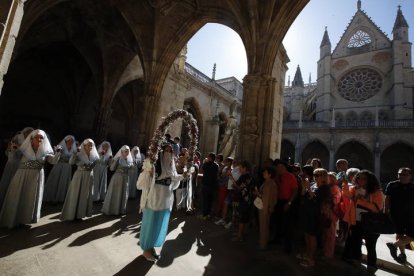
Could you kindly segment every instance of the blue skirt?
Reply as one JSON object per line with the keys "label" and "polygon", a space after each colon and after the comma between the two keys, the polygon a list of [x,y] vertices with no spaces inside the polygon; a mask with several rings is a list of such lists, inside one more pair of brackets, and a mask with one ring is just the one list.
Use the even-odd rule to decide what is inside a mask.
{"label": "blue skirt", "polygon": [[143,217],[141,227],[140,236],[139,240],[140,246],[143,250],[147,250],[156,247],[160,247],[164,242],[167,234],[168,226],[170,215],[170,209],[167,209],[159,211],[154,211],[150,209],[146,208],[143,211]]}

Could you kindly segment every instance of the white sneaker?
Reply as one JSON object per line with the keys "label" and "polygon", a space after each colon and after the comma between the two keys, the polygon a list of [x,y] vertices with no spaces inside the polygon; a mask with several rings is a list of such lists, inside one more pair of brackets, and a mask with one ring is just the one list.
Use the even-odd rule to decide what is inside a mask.
{"label": "white sneaker", "polygon": [[230,222],[226,224],[223,226],[227,229],[231,229],[232,225],[232,222]]}
{"label": "white sneaker", "polygon": [[214,223],[217,225],[224,225],[227,223],[222,219],[219,220]]}

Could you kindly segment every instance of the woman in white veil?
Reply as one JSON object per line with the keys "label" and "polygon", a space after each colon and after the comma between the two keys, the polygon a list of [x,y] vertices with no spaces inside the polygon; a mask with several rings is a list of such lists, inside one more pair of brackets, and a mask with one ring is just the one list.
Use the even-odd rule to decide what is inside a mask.
{"label": "woman in white veil", "polygon": [[136,184],[139,174],[140,171],[142,167],[143,162],[145,158],[141,155],[140,150],[138,146],[134,146],[131,151],[131,153],[133,161],[133,165],[129,170],[129,198],[135,198],[137,195],[137,191]]}
{"label": "woman in white veil", "polygon": [[0,225],[12,228],[19,225],[32,223],[36,223],[39,219],[43,196],[44,174],[43,166],[46,161],[52,163],[60,157],[60,153],[55,155],[45,132],[39,129],[31,132],[26,138],[19,149],[22,153],[22,157],[17,171],[11,181],[7,191],[6,196],[0,214]]}
{"label": "woman in white veil", "polygon": [[93,193],[93,169],[99,157],[99,155],[97,151],[93,139],[85,139],[80,146],[80,151],[77,153],[73,153],[69,161],[69,164],[77,164],[77,169],[69,186],[60,218],[62,220],[68,220],[81,219],[87,216],[92,216],[92,207],[93,203],[92,199]]}
{"label": "woman in white veil", "polygon": [[129,191],[128,186],[129,182],[128,171],[133,165],[133,158],[131,154],[130,149],[127,145],[124,145],[117,153],[113,159],[110,167],[111,171],[115,171],[111,179],[105,199],[103,205],[102,212],[107,215],[118,215],[126,213],[126,207],[128,196]]}
{"label": "woman in white veil", "polygon": [[77,153],[77,148],[75,142],[75,137],[71,135],[67,135],[55,148],[57,152],[61,152],[61,155],[57,163],[55,164],[50,172],[45,184],[45,188],[44,199],[45,202],[50,202],[54,204],[63,202],[65,199],[66,193],[72,177],[72,165],[68,162],[73,153]]}
{"label": "woman in white veil", "polygon": [[93,170],[94,176],[94,186],[93,201],[100,201],[104,200],[106,194],[107,188],[107,170],[110,162],[112,158],[112,153],[111,144],[107,141],[103,141],[99,146],[97,151],[100,157],[97,161],[95,166]]}
{"label": "woman in white veil", "polygon": [[34,129],[31,127],[25,127],[19,134],[17,137],[17,143],[20,145],[24,142],[27,137]]}
{"label": "woman in white veil", "polygon": [[18,141],[19,132],[13,137],[9,143],[5,153],[7,157],[7,162],[4,168],[2,176],[0,180],[0,210],[9,185],[12,178],[16,172],[19,166],[20,160],[22,156],[21,152],[18,149],[19,146]]}

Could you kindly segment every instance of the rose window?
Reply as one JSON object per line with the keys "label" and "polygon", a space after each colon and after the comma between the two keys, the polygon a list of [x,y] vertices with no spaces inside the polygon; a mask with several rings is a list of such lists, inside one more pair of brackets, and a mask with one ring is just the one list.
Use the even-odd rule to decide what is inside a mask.
{"label": "rose window", "polygon": [[358,48],[371,43],[371,39],[369,35],[366,32],[359,30],[358,31],[354,33],[348,42],[348,48]]}
{"label": "rose window", "polygon": [[382,87],[382,78],[378,72],[374,70],[365,68],[352,71],[341,78],[338,83],[338,93],[344,98],[351,101],[358,102],[363,101],[372,97],[379,92]]}

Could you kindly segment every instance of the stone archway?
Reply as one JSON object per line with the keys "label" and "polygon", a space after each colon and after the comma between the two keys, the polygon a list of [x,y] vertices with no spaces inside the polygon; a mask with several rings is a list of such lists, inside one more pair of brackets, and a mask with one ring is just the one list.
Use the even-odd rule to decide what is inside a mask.
{"label": "stone archway", "polygon": [[329,168],[329,151],[328,149],[322,142],[318,141],[315,141],[311,142],[303,149],[302,154],[302,161],[304,164],[306,163],[313,158],[319,158],[321,161],[324,168]]}
{"label": "stone archway", "polygon": [[400,167],[408,167],[414,170],[414,158],[413,160],[414,152],[414,148],[411,146],[401,142],[400,143],[396,143],[388,147],[382,152],[380,162],[381,162],[380,177],[381,182],[384,184],[388,183],[390,181],[397,179],[397,172]]}
{"label": "stone archway", "polygon": [[[140,131],[143,141],[148,141],[158,121],[157,114],[162,88],[172,64],[181,50],[192,36],[207,22],[224,24],[237,32],[240,36],[245,46],[248,65],[248,74],[244,79],[244,98],[240,123],[240,156],[258,164],[270,155],[280,154],[281,111],[281,101],[280,97],[284,82],[281,76],[275,76],[274,70],[282,75],[286,66],[287,56],[281,44],[282,40],[293,21],[310,0],[250,1],[235,1],[225,0],[212,2],[208,0],[193,1],[119,1],[101,0],[98,5],[93,1],[53,1],[35,1],[29,0],[26,4],[22,1],[17,1],[25,5],[22,30],[23,37],[28,36],[32,27],[39,19],[51,27],[69,27],[60,34],[77,42],[80,50],[85,56],[92,71],[100,98],[98,107],[90,105],[85,108],[93,111],[96,118],[91,124],[97,129],[89,129],[89,121],[83,125],[91,134],[95,134],[100,138],[105,137],[109,127],[108,123],[111,115],[110,107],[119,80],[125,68],[134,56],[138,54],[144,70],[144,116],[145,125]],[[21,52],[22,48],[31,45],[18,37],[15,52]],[[6,22],[7,29],[14,23],[20,25],[20,17],[16,22]],[[14,44],[14,36],[5,38],[10,45]],[[49,10],[53,10],[52,18],[45,17]],[[5,55],[0,50],[0,63]],[[7,55],[11,56],[13,52],[12,46]],[[0,74],[0,87],[3,73],[3,70]],[[54,37],[46,33],[49,40]],[[257,22],[266,22],[266,24],[257,24]]]}
{"label": "stone archway", "polygon": [[374,172],[374,156],[372,152],[364,145],[359,142],[355,141],[349,141],[340,146],[336,152],[335,156],[335,160],[340,159],[344,159],[348,160],[349,167],[353,167],[361,169],[366,169]]}
{"label": "stone archway", "polygon": [[62,41],[49,43],[29,49],[16,57],[10,67],[7,75],[0,102],[0,135],[6,135],[9,130],[17,130],[27,126],[44,129],[50,136],[52,143],[56,143],[66,135],[70,133],[78,137],[93,137],[93,125],[96,118],[96,109],[98,105],[99,95],[96,82],[91,69],[81,53],[69,42]]}
{"label": "stone archway", "polygon": [[293,143],[286,139],[283,139],[281,145],[281,150],[280,159],[287,161],[290,157],[294,162],[298,162],[298,160],[294,160],[295,156],[295,147]]}
{"label": "stone archway", "polygon": [[[202,125],[203,119],[202,114],[200,110],[200,108],[197,102],[194,98],[187,98],[184,103],[184,110],[191,114],[195,120],[196,120],[199,133],[200,136],[203,135],[203,123]],[[190,140],[188,136],[188,132],[189,130],[185,124],[184,124],[182,128],[181,135],[180,134],[181,144],[185,147],[186,147],[190,144]]]}
{"label": "stone archway", "polygon": [[[111,104],[111,113],[108,131],[107,138],[111,143],[113,147],[118,148],[125,144],[136,146],[139,139],[139,126],[146,123],[141,119],[142,117],[141,111],[144,103],[143,91],[144,84],[142,80],[135,79],[121,87],[117,93]],[[137,146],[145,146],[141,144]]]}

